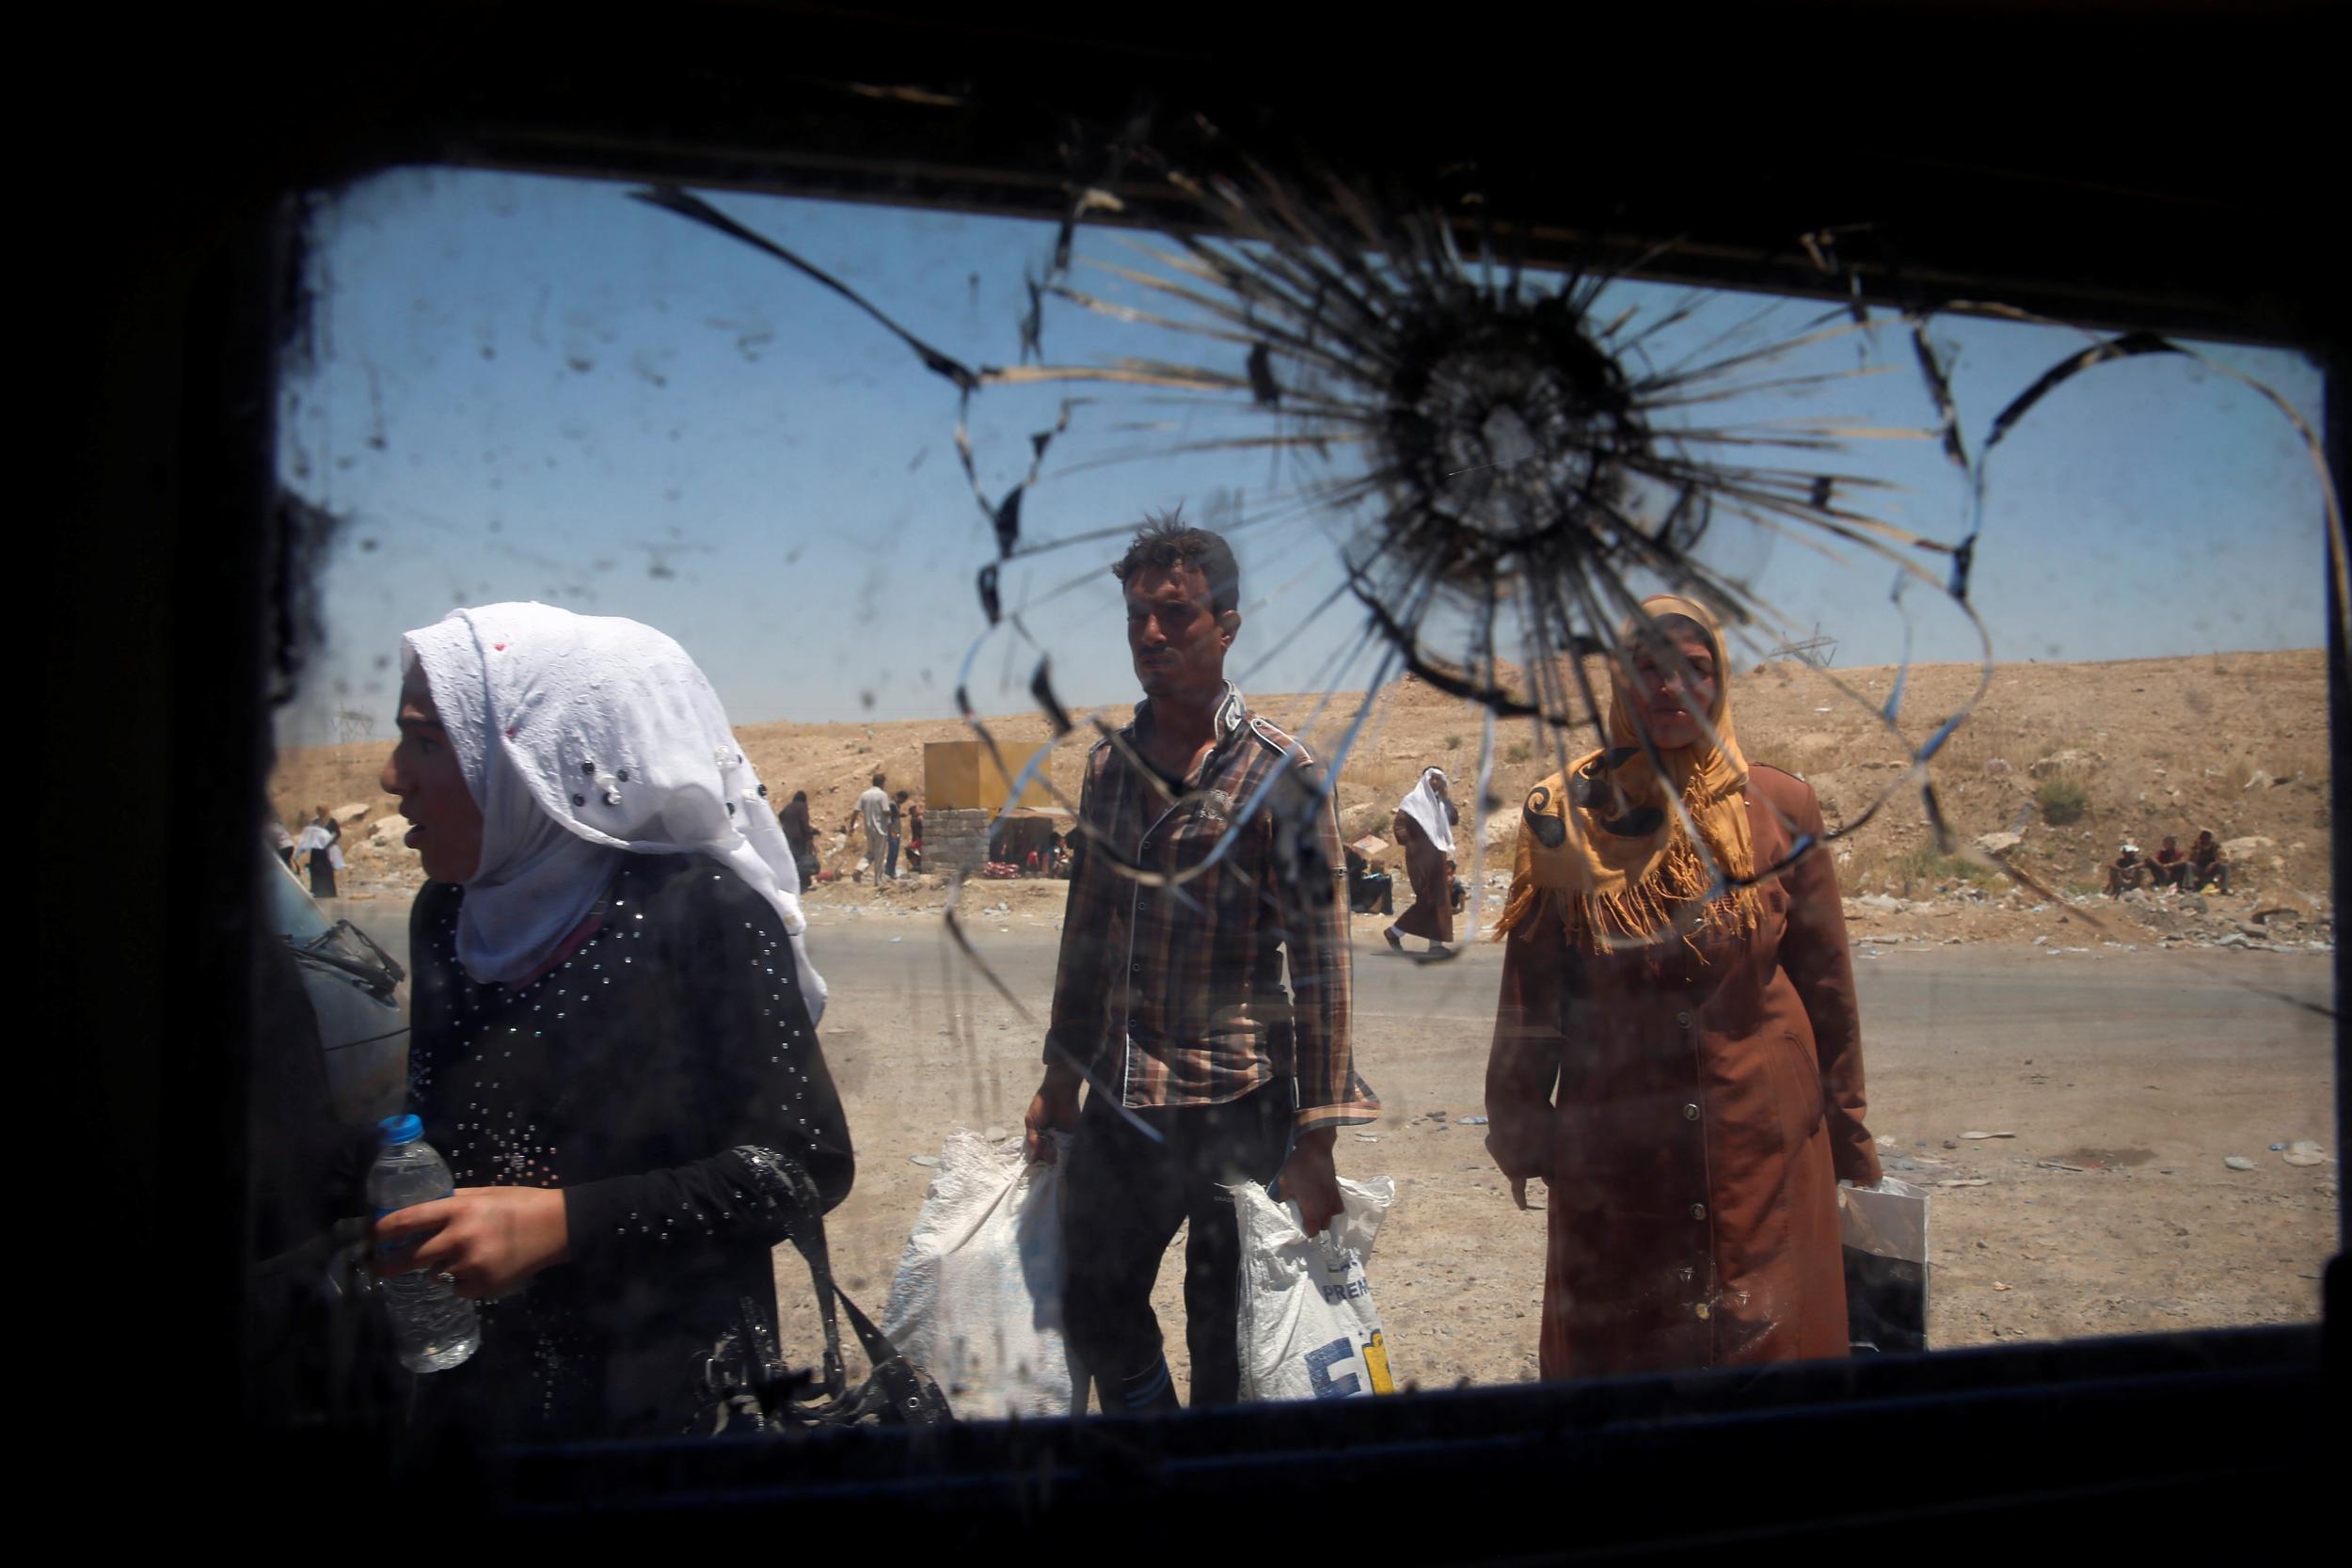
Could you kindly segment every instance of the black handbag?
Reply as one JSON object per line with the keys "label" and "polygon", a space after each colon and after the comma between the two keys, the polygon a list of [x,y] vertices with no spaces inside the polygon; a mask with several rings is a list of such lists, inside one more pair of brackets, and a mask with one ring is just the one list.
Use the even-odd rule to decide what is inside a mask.
{"label": "black handbag", "polygon": [[[756,1350],[733,1335],[723,1338],[705,1360],[702,1388],[712,1405],[710,1432],[745,1427],[773,1433],[853,1425],[943,1426],[953,1418],[948,1403],[931,1378],[911,1363],[833,1278],[820,1205],[812,1180],[797,1167],[786,1166],[783,1173],[803,1198],[790,1239],[809,1266],[824,1336],[821,1368],[792,1369],[766,1346]],[[846,1314],[871,1367],[866,1378],[853,1389],[847,1385],[835,1303]],[[746,1303],[745,1321],[758,1322]]]}

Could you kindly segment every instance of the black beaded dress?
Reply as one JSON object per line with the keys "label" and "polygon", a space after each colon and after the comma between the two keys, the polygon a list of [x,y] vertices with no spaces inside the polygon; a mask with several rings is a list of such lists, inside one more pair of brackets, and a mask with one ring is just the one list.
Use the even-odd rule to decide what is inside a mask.
{"label": "black beaded dress", "polygon": [[583,941],[547,974],[520,987],[472,984],[454,957],[461,886],[429,883],[413,906],[411,942],[416,969],[409,1101],[459,1186],[530,1185],[564,1189],[571,1256],[506,1299],[482,1304],[483,1346],[464,1366],[420,1379],[420,1415],[491,1441],[676,1434],[697,1429],[704,1359],[723,1336],[772,1356],[777,1330],[771,1249],[789,1236],[800,1207],[780,1169],[787,1161],[806,1171],[828,1211],[849,1193],[854,1169],[847,1124],[797,984],[791,948],[776,911],[735,875],[703,857],[627,855]]}

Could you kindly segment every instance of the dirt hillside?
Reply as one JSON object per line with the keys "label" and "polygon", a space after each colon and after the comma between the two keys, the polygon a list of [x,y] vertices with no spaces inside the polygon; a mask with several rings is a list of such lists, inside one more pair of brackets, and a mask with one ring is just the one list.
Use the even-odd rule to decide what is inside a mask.
{"label": "dirt hillside", "polygon": [[[1818,671],[1793,662],[1761,666],[1733,677],[1734,716],[1750,759],[1801,774],[1817,789],[1831,829],[1851,828],[1835,850],[1858,937],[1916,942],[2012,937],[2081,942],[2086,914],[2102,940],[2292,944],[2331,939],[2325,654],[2310,650],[2091,663],[1996,665],[1966,721],[1934,759],[1931,774],[1961,854],[1938,855],[1916,783],[1905,783],[1910,750],[1966,705],[1985,673],[1970,665],[1914,665],[1904,677],[1897,736],[1879,718],[1899,673],[1887,667]],[[920,792],[922,745],[970,736],[959,719],[869,723],[742,725],[740,741],[777,801],[807,789],[832,867],[847,877],[858,854],[838,832],[873,771]],[[1478,765],[1482,711],[1410,678],[1389,690],[1341,777],[1340,802],[1351,832],[1376,830],[1424,764],[1447,768],[1465,804]],[[289,751],[273,782],[272,801],[294,829],[310,805],[326,804],[346,823],[347,890],[358,895],[412,889],[421,879],[392,800],[376,786],[388,741]],[[2230,844],[2237,879],[2230,899],[2129,898],[2118,907],[2100,897],[2105,865],[2126,837],[2153,852],[2166,832],[2187,840],[2203,826]],[[1554,766],[1550,747],[1522,721],[1498,724],[1486,866],[1490,880],[1506,868],[1518,800]],[[1040,715],[990,720],[991,731],[1016,763],[1048,736]],[[1053,783],[1073,798],[1085,743],[1073,736],[1050,759]],[[1277,723],[1302,725],[1317,698],[1278,695],[1252,699]],[[1335,701],[1309,739],[1326,756],[1353,707]],[[813,902],[873,898],[872,889],[819,888]],[[891,900],[938,900],[939,888],[891,888]],[[1589,727],[1561,742],[1571,752],[1597,744]],[[1108,722],[1126,720],[1121,706],[1098,710]]]}

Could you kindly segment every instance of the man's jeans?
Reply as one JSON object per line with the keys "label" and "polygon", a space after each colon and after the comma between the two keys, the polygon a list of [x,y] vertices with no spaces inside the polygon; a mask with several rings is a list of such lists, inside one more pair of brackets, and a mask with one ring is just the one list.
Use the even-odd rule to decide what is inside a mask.
{"label": "man's jeans", "polygon": [[1278,1173],[1289,1145],[1292,1096],[1288,1084],[1278,1081],[1226,1104],[1137,1111],[1135,1115],[1162,1136],[1155,1143],[1092,1089],[1067,1160],[1062,1199],[1066,1246],[1065,1323],[1070,1345],[1100,1386],[1104,1412],[1174,1407],[1151,1295],[1168,1247],[1180,1226],[1188,1223],[1184,1291],[1193,1406],[1235,1402],[1239,1394],[1236,1300],[1240,1250],[1236,1212],[1222,1183],[1268,1182]]}

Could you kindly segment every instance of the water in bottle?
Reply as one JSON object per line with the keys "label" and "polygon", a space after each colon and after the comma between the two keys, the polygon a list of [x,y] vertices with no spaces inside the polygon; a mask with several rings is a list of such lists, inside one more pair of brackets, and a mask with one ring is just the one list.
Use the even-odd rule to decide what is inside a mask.
{"label": "water in bottle", "polygon": [[[381,1285],[402,1365],[416,1372],[429,1372],[453,1368],[470,1357],[481,1342],[477,1308],[432,1272],[415,1271],[384,1275]],[[368,1180],[368,1196],[377,1218],[400,1209],[451,1196],[454,1182],[442,1158],[421,1139],[421,1118],[408,1114],[381,1121],[382,1143]],[[389,1260],[395,1254],[379,1245],[379,1259]]]}

